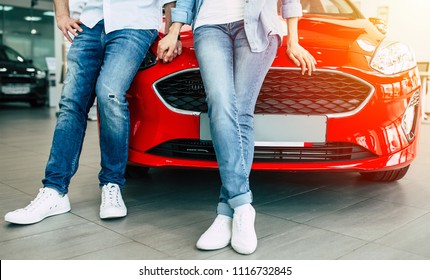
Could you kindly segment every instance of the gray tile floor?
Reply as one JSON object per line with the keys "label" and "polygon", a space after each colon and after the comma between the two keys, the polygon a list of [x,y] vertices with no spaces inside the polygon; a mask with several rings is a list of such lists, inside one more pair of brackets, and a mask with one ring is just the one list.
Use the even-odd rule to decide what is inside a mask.
{"label": "gray tile floor", "polygon": [[[123,195],[129,210],[128,218],[106,221],[100,220],[98,216],[100,197],[97,179],[99,156],[97,129],[96,122],[89,122],[79,170],[72,181],[69,194],[72,205],[72,212],[49,218],[38,224],[22,226],[8,224],[1,218],[0,237],[0,259],[222,259],[295,259],[302,260],[325,259],[430,259],[430,171],[430,123],[422,123],[419,154],[405,178],[397,182],[380,184],[362,181],[357,173],[313,173],[253,172],[251,179],[255,200],[254,205],[258,213],[256,229],[259,239],[259,246],[256,252],[249,256],[238,255],[229,247],[216,251],[205,252],[195,249],[195,243],[200,235],[210,224],[214,218],[219,182],[217,170],[151,169],[148,177],[129,179]],[[0,110],[0,215],[16,208],[25,206],[37,193],[49,152],[56,117],[53,109],[33,109],[21,104],[2,104]]]}

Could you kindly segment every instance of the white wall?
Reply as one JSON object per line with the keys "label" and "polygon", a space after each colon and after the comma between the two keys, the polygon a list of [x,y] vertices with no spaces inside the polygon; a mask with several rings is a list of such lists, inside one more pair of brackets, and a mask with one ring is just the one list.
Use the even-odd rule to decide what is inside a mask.
{"label": "white wall", "polygon": [[388,6],[388,34],[393,37],[409,45],[415,53],[417,61],[430,61],[430,0],[363,0],[354,2],[359,3],[362,12],[368,17],[378,17],[378,7]]}

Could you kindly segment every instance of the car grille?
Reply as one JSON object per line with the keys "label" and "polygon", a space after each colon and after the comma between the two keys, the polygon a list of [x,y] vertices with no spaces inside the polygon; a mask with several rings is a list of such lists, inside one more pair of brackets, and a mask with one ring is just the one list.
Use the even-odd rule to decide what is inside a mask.
{"label": "car grille", "polygon": [[0,79],[0,83],[3,84],[12,84],[29,83],[34,83],[35,81],[35,79],[29,76],[12,77],[6,76],[1,76]]}
{"label": "car grille", "polygon": [[[278,162],[282,163],[297,162],[329,162],[355,160],[377,158],[374,154],[360,146],[348,143],[313,143],[313,147],[255,147],[254,162]],[[149,150],[148,153],[155,155],[175,158],[188,159],[216,161],[214,149],[211,141],[195,140],[186,140],[172,140],[161,144]]]}
{"label": "car grille", "polygon": [[[372,86],[361,80],[352,76],[335,71],[315,71],[312,76],[301,75],[299,70],[274,68],[269,70],[259,95],[255,110],[255,114],[301,114],[312,115],[348,113],[358,109],[373,91]],[[172,107],[181,110],[197,112],[207,112],[208,108],[205,99],[205,92],[199,70],[192,70],[177,73],[155,83],[155,89],[164,101]]]}

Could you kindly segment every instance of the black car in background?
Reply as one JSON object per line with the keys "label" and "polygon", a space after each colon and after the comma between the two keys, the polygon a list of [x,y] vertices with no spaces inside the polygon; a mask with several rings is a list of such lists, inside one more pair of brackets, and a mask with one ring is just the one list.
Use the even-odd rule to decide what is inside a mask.
{"label": "black car in background", "polygon": [[48,81],[46,73],[33,65],[31,60],[26,60],[17,52],[8,46],[0,45],[0,102],[28,102],[33,107],[41,107],[46,103],[48,91]]}

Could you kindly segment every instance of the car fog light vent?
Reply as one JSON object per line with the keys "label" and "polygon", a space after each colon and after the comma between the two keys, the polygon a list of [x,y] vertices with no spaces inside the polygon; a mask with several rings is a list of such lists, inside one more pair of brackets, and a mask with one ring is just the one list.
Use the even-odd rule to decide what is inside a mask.
{"label": "car fog light vent", "polygon": [[410,142],[415,138],[417,122],[420,110],[420,95],[419,91],[416,91],[410,100],[408,105],[403,116],[401,126],[409,142]]}
{"label": "car fog light vent", "polygon": [[157,60],[155,55],[151,49],[149,49],[143,61],[139,67],[139,70],[144,70],[149,68],[157,64]]}

